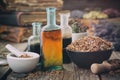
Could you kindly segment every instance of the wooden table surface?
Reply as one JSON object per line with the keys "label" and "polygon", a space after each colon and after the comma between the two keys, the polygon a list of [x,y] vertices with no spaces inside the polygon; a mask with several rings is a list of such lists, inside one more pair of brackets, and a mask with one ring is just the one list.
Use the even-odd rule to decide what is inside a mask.
{"label": "wooden table surface", "polygon": [[[113,74],[107,73],[105,73],[97,75],[93,74],[90,70],[91,69],[85,69],[79,68],[73,63],[69,63],[71,64],[63,64],[63,70],[58,71],[44,72],[40,71],[40,66],[39,66],[32,72],[25,74],[19,74],[12,72],[9,73],[7,77],[7,80],[120,80],[120,70],[119,73],[113,72]],[[15,44],[17,43],[10,43],[17,48],[22,51],[27,47],[27,44],[25,43],[21,43]],[[120,52],[113,52],[110,58],[111,59],[120,59]],[[4,74],[2,72],[6,71],[7,70],[5,70],[1,72],[0,75]],[[2,52],[3,53],[2,47],[0,47],[0,49]],[[8,69],[9,68],[5,66],[4,69]],[[5,53],[7,53],[6,50]],[[6,45],[5,43],[4,45]],[[2,44],[3,46],[3,43]]]}
{"label": "wooden table surface", "polygon": [[[63,68],[65,69],[58,71],[44,72],[40,71],[40,66],[39,66],[35,69],[36,70],[27,74],[18,74],[13,72],[9,74],[9,77],[8,75],[7,80],[120,80],[120,70],[118,74],[117,72],[112,72],[112,74],[110,73],[104,73],[97,75],[93,74],[90,70],[91,69],[85,69],[79,68],[73,63],[69,63],[71,64],[63,64]],[[120,59],[120,52],[113,52],[110,59]]]}
{"label": "wooden table surface", "polygon": [[[5,45],[9,43],[10,44],[12,45],[21,51],[24,51],[27,46],[27,43],[26,42],[20,43],[15,43],[7,41],[0,39],[0,61],[2,58],[6,58],[6,56],[9,52],[10,53],[5,47]],[[5,80],[7,75],[10,74],[8,73],[12,71],[10,70],[8,65],[0,65],[0,80]]]}

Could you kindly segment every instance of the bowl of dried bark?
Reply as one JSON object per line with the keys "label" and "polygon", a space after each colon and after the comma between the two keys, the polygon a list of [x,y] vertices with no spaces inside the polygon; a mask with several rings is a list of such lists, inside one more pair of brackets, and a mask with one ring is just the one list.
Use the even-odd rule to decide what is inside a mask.
{"label": "bowl of dried bark", "polygon": [[73,63],[75,63],[78,67],[83,68],[90,68],[91,64],[96,63],[101,63],[105,60],[108,60],[110,57],[112,53],[113,49],[111,42],[109,42],[98,37],[92,36],[87,36],[85,37],[80,39],[75,41],[76,42],[72,42],[71,44],[66,47],[67,53]]}

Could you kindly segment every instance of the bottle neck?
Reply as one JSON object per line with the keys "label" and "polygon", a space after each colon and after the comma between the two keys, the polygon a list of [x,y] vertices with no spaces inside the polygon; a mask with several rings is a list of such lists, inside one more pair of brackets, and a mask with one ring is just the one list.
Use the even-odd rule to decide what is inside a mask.
{"label": "bottle neck", "polygon": [[33,36],[38,36],[40,33],[41,26],[42,24],[38,22],[34,22],[33,24],[32,22],[33,27],[32,31],[33,29],[33,34],[32,32]]}
{"label": "bottle neck", "polygon": [[55,12],[56,14],[56,9],[54,8],[49,8],[45,9],[47,10],[47,25],[55,25],[56,23],[56,16]]}
{"label": "bottle neck", "polygon": [[68,17],[62,16],[61,16],[60,21],[61,21],[60,25],[63,26],[68,26]]}
{"label": "bottle neck", "polygon": [[60,25],[63,26],[68,26],[69,18],[69,14],[60,14],[60,23],[61,21]]}

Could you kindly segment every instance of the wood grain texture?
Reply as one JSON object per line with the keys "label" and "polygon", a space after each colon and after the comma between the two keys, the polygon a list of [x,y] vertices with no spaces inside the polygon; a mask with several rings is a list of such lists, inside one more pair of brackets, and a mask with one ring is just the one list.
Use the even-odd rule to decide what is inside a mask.
{"label": "wood grain texture", "polygon": [[[27,74],[25,75],[27,76],[19,77],[13,74],[17,74],[13,72],[11,73],[10,74],[7,78],[7,80],[120,80],[120,73],[113,72],[113,74],[109,73],[103,73],[99,75],[96,75],[91,72],[90,69],[83,69],[78,67],[73,63],[69,63],[71,64],[64,64],[63,66],[63,70],[58,71],[54,71],[48,72],[50,71],[44,72],[40,71],[40,67],[38,67],[35,69],[36,70]],[[117,56],[119,60],[120,58],[120,52],[113,52],[113,54],[112,54],[110,59],[116,59]],[[21,75],[20,73],[19,75]]]}
{"label": "wood grain texture", "polygon": [[0,66],[0,80],[6,77],[4,77],[4,76],[9,69],[9,67],[7,66]]}
{"label": "wood grain texture", "polygon": [[[58,71],[54,71],[48,72],[50,71],[44,72],[40,71],[41,67],[39,66],[33,71],[29,73],[25,74],[17,74],[13,72],[12,72],[7,76],[7,80],[120,80],[120,71],[119,73],[113,72],[113,74],[109,73],[106,73],[98,75],[93,74],[90,70],[91,69],[85,69],[79,68],[73,63],[69,63],[71,64],[64,64],[63,66],[63,70]],[[13,45],[15,47],[21,51],[24,51],[25,47],[26,49],[27,43],[16,43],[18,44],[14,43],[8,42],[5,41],[5,42],[2,40],[0,40],[0,45],[3,45],[0,48],[0,52],[5,53],[5,54],[10,53],[3,47],[8,43],[9,43]],[[110,58],[111,59],[120,59],[120,52],[113,52]],[[0,71],[1,71],[0,73],[2,73],[4,72],[2,68]],[[8,69],[8,67],[7,67],[3,69]],[[3,74],[0,74],[1,75]]]}

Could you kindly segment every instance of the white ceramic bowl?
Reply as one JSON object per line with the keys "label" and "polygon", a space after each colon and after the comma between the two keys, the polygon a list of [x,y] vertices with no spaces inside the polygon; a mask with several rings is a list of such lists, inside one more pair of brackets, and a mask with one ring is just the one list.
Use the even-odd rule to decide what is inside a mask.
{"label": "white ceramic bowl", "polygon": [[72,33],[72,42],[85,36],[87,36],[87,32],[82,32],[84,33]]}
{"label": "white ceramic bowl", "polygon": [[14,72],[21,73],[26,73],[32,71],[36,66],[39,60],[40,55],[36,53],[30,52],[23,52],[31,56],[33,57],[25,58],[21,58],[13,56],[13,54],[8,54],[7,57],[7,61],[9,65],[9,66]]}

